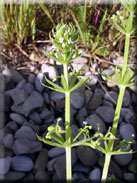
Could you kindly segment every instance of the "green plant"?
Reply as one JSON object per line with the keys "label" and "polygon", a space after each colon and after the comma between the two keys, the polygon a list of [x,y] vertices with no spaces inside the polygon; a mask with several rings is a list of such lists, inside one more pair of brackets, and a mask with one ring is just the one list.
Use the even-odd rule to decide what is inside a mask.
{"label": "green plant", "polygon": [[29,38],[31,38],[33,41],[35,38],[35,31],[36,33],[35,26],[35,10],[34,5],[29,3],[29,0],[26,0],[24,3],[24,0],[20,0],[20,4],[14,4],[14,1],[12,0],[9,1],[9,3],[5,4],[4,0],[0,0],[0,18],[1,16],[0,33],[1,33],[0,38],[5,42],[3,43],[9,45],[17,43],[18,45],[25,44],[26,44]]}
{"label": "green plant", "polygon": [[[132,86],[136,84],[136,82],[134,82],[134,77],[135,79],[136,73],[132,75],[130,68],[127,67],[130,39],[131,34],[135,33],[136,29],[135,25],[133,22],[133,21],[135,14],[137,2],[134,0],[129,0],[128,2],[123,0],[121,0],[122,4],[126,10],[126,12],[125,16],[122,16],[122,15],[118,10],[117,15],[112,16],[113,23],[116,29],[123,33],[125,36],[125,42],[124,55],[124,59],[122,68],[115,68],[115,74],[116,78],[115,80],[108,76],[102,73],[105,77],[117,85],[119,88],[120,89],[117,103],[116,107],[115,114],[112,126],[111,135],[113,137],[115,137],[117,129],[119,117],[120,117],[120,113],[122,105],[124,95],[126,87]],[[102,177],[102,181],[105,181],[107,177],[108,170],[111,158],[112,155],[117,154],[124,154],[133,153],[132,151],[128,152],[127,150],[131,148],[130,147],[129,144],[133,142],[131,140],[127,141],[123,140],[118,147],[122,147],[126,142],[127,146],[123,152],[122,148],[119,152],[117,149],[117,147],[113,149],[114,143],[114,138],[110,138],[108,141],[107,146],[107,150],[105,154],[105,160]],[[127,152],[124,151],[126,150]]]}

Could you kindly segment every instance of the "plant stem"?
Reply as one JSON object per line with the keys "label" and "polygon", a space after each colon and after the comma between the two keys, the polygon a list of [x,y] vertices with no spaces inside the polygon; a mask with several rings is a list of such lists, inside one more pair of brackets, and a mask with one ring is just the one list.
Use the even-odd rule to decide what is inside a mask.
{"label": "plant stem", "polygon": [[101,182],[104,182],[106,179],[108,172],[108,170],[111,158],[111,155],[107,154],[105,156],[105,161],[103,169],[102,177]]}
{"label": "plant stem", "polygon": [[72,169],[71,156],[71,145],[70,147],[66,147],[65,151],[66,149],[66,169],[67,183],[69,180],[69,183],[71,182],[72,178]]}
{"label": "plant stem", "polygon": [[[66,147],[65,146],[66,154],[66,173],[67,181],[71,181],[72,177],[72,164],[71,160],[72,162],[71,157],[71,135],[70,120],[70,92],[66,92],[65,95],[65,131],[66,131],[65,135],[65,139]],[[64,72],[64,76],[68,87],[69,85],[68,69],[68,64],[64,64],[63,66]]]}
{"label": "plant stem", "polygon": [[[120,86],[119,96],[118,97],[115,113],[113,122],[112,127],[112,132],[111,130],[113,137],[116,135],[118,124],[119,119],[122,105],[124,96],[125,90],[126,87],[122,86]],[[125,42],[124,55],[124,59],[122,69],[122,76],[123,78],[125,74],[126,74],[128,61],[129,48],[130,40],[130,34],[126,34]],[[104,167],[103,168],[102,181],[105,181],[107,177],[109,165],[110,164],[111,156],[106,154]],[[114,142],[114,138],[112,139],[110,139],[108,143],[108,147],[110,152],[114,151],[113,150]],[[133,15],[131,19],[130,17],[128,24],[127,22],[127,30],[129,27],[129,25],[132,26],[133,19]]]}

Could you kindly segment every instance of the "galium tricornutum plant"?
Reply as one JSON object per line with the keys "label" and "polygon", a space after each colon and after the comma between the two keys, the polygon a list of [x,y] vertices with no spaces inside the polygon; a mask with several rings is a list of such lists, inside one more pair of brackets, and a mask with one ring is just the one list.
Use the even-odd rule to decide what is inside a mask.
{"label": "galium tricornutum plant", "polygon": [[[115,73],[116,79],[114,79],[109,76],[103,75],[108,79],[114,83],[119,87],[119,94],[116,107],[111,133],[110,138],[107,143],[106,145],[105,160],[102,177],[102,181],[106,181],[109,166],[111,158],[112,155],[123,154],[133,153],[132,150],[130,152],[130,144],[134,141],[130,140],[126,141],[124,140],[119,144],[118,148],[120,148],[118,151],[117,147],[113,148],[114,144],[116,132],[117,132],[118,122],[122,105],[124,95],[126,87],[132,86],[137,84],[134,80],[136,73],[132,75],[133,71],[132,72],[130,68],[128,68],[128,57],[130,41],[130,36],[135,33],[136,29],[136,26],[134,20],[136,10],[137,6],[137,1],[135,0],[121,0],[122,5],[125,9],[125,14],[121,13],[123,12],[117,11],[116,15],[113,15],[112,18],[113,23],[116,29],[121,32],[125,35],[125,39],[124,56],[123,65],[121,69],[118,65],[115,69]],[[124,146],[126,142],[127,146]]]}
{"label": "galium tricornutum plant", "polygon": [[[53,46],[51,52],[45,53],[48,57],[53,59],[54,61],[59,62],[63,65],[63,75],[57,77],[54,79],[60,79],[62,86],[57,85],[56,83],[51,81],[45,77],[47,84],[42,83],[44,86],[56,91],[61,92],[65,94],[65,130],[63,130],[59,124],[60,120],[59,118],[55,127],[53,126],[48,127],[48,133],[44,138],[37,135],[38,139],[43,142],[50,145],[65,148],[66,152],[66,177],[67,181],[72,181],[71,148],[81,145],[87,146],[100,151],[105,154],[105,162],[102,177],[102,181],[106,181],[110,160],[112,155],[121,154],[125,154],[132,153],[132,151],[128,152],[126,151],[130,148],[130,144],[134,141],[128,140],[122,140],[119,145],[113,148],[117,127],[124,94],[126,87],[131,86],[135,84],[133,81],[135,75],[131,76],[131,72],[129,68],[127,68],[129,41],[130,36],[134,31],[133,25],[134,9],[134,4],[127,7],[131,9],[128,11],[126,11],[132,15],[127,17],[127,21],[121,19],[123,27],[121,27],[118,22],[114,21],[115,26],[121,30],[126,36],[124,57],[124,61],[122,69],[118,68],[115,69],[116,80],[114,80],[108,76],[104,75],[113,82],[114,82],[119,86],[120,90],[119,96],[112,128],[113,129],[109,128],[107,133],[105,135],[101,133],[98,129],[92,137],[90,136],[90,132],[89,130],[93,128],[85,123],[85,128],[80,128],[77,136],[72,139],[72,133],[70,125],[70,96],[71,92],[75,91],[85,83],[89,79],[79,75],[80,71],[77,72],[70,75],[68,70],[68,66],[71,61],[77,57],[81,56],[80,52],[76,46],[76,42],[78,41],[78,34],[75,28],[72,24],[64,24],[62,23],[57,26],[55,31],[52,31],[53,35],[51,39]],[[85,134],[82,140],[78,141],[78,137],[82,134]],[[105,143],[103,148],[101,144],[102,140]],[[63,138],[62,134],[65,134],[65,138]]]}

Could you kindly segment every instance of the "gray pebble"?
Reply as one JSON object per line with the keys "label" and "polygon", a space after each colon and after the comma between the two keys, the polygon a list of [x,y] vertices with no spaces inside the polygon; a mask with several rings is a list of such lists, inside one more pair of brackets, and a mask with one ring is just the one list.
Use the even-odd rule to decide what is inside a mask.
{"label": "gray pebble", "polygon": [[3,143],[6,148],[11,149],[13,148],[14,140],[14,138],[12,134],[7,134],[3,139]]}
{"label": "gray pebble", "polygon": [[87,121],[89,125],[91,125],[92,126],[94,131],[97,131],[99,127],[100,131],[100,132],[104,133],[106,130],[106,125],[105,124],[97,114],[92,114],[86,118],[85,121]]}
{"label": "gray pebble", "polygon": [[125,180],[130,182],[135,180],[136,179],[135,174],[131,173],[124,173],[124,178]]}
{"label": "gray pebble", "polygon": [[13,69],[9,69],[7,68],[2,72],[4,76],[12,80],[16,83],[18,83],[22,80],[24,79],[22,75],[17,71]]}
{"label": "gray pebble", "polygon": [[71,94],[70,101],[71,105],[76,109],[79,109],[84,105],[85,101],[85,97],[84,93],[80,92],[72,92]]}
{"label": "gray pebble", "polygon": [[44,91],[44,87],[41,83],[40,81],[42,81],[43,84],[44,80],[44,76],[43,73],[39,73],[35,79],[35,88],[38,92],[42,93]]}
{"label": "gray pebble", "polygon": [[94,181],[100,181],[101,177],[101,172],[100,168],[96,168],[94,169],[90,172],[89,177],[88,175],[89,180]]}
{"label": "gray pebble", "polygon": [[54,91],[50,93],[50,100],[54,101],[55,102],[56,102],[65,98],[65,97],[64,93],[59,92],[55,91]]}
{"label": "gray pebble", "polygon": [[128,165],[131,161],[133,157],[133,154],[124,154],[120,155],[114,155],[114,159],[117,164],[121,166],[124,166]]}
{"label": "gray pebble", "polygon": [[11,164],[11,168],[16,171],[27,172],[32,170],[34,165],[33,166],[33,161],[31,160],[32,159],[26,156],[14,156],[12,159]]}
{"label": "gray pebble", "polygon": [[86,146],[78,146],[77,149],[78,157],[82,164],[88,166],[92,166],[96,164],[97,163],[98,157],[93,149],[90,148]]}
{"label": "gray pebble", "polygon": [[48,151],[48,155],[50,158],[54,158],[59,156],[65,153],[65,149],[63,148],[58,147],[54,147]]}
{"label": "gray pebble", "polygon": [[131,140],[135,139],[136,133],[134,128],[133,125],[129,124],[121,124],[120,127],[120,134],[123,139],[127,140]]}
{"label": "gray pebble", "polygon": [[42,73],[46,74],[47,72],[48,74],[49,79],[52,79],[58,75],[58,72],[55,66],[47,64],[42,64],[41,69]]}
{"label": "gray pebble", "polygon": [[38,93],[39,92],[34,91],[32,93],[27,99],[24,103],[23,106],[23,112],[25,116],[27,116],[35,109],[42,107],[44,103],[43,97]]}
{"label": "gray pebble", "polygon": [[26,122],[26,117],[25,119],[22,115],[15,113],[11,113],[10,115],[10,119],[16,122],[16,123],[21,125]]}
{"label": "gray pebble", "polygon": [[42,143],[38,141],[34,141],[26,139],[19,139],[14,141],[13,150],[16,155],[29,154],[41,151],[42,147]]}
{"label": "gray pebble", "polygon": [[30,74],[28,80],[29,83],[34,84],[35,82],[35,75],[34,74]]}
{"label": "gray pebble", "polygon": [[38,139],[36,137],[36,135],[32,129],[28,126],[22,126],[21,128],[16,131],[15,136],[16,139],[23,139],[34,140]]}
{"label": "gray pebble", "polygon": [[38,112],[34,111],[29,115],[29,118],[35,122],[36,124],[40,125],[42,121]]}
{"label": "gray pebble", "polygon": [[111,107],[105,106],[101,106],[96,109],[96,113],[104,120],[104,122],[108,123],[112,123],[113,121],[114,116],[115,112],[113,108]]}
{"label": "gray pebble", "polygon": [[9,171],[11,162],[11,158],[9,157],[5,158],[0,158],[0,174],[2,174],[2,175],[7,173]]}

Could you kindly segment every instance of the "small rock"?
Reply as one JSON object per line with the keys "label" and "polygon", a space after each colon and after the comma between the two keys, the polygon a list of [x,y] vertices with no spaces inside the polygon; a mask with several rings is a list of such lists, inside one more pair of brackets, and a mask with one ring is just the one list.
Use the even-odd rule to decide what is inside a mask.
{"label": "small rock", "polygon": [[78,64],[87,64],[88,62],[88,58],[86,57],[79,57],[75,59],[74,58],[73,63]]}
{"label": "small rock", "polygon": [[76,116],[76,120],[77,118],[79,125],[80,123],[80,127],[84,127],[83,122],[88,113],[87,112],[87,111],[85,107],[82,107],[78,112]]}
{"label": "small rock", "polygon": [[2,174],[2,175],[7,173],[9,171],[11,162],[11,158],[9,157],[5,158],[0,158],[0,174]]}
{"label": "small rock", "polygon": [[133,173],[136,173],[137,167],[137,159],[133,159],[129,164],[128,166],[128,170]]}
{"label": "small rock", "polygon": [[12,121],[8,123],[7,123],[6,127],[7,127],[14,131],[14,132],[17,131],[18,127],[16,123],[17,122]]}
{"label": "small rock", "polygon": [[[111,159],[108,171],[110,174],[113,174],[120,179],[124,178],[123,177],[123,172],[121,168],[119,168],[119,166],[112,160]],[[98,161],[99,166],[102,168],[103,168],[104,164],[104,157],[100,157]]]}
{"label": "small rock", "polygon": [[133,157],[133,154],[124,154],[120,155],[114,155],[114,159],[118,165],[123,166],[124,166],[128,165],[131,161]]}
{"label": "small rock", "polygon": [[26,120],[22,115],[15,113],[11,113],[10,115],[10,119],[16,122],[16,123],[21,125],[26,122]]}
{"label": "small rock", "polygon": [[104,120],[104,122],[108,123],[112,123],[113,121],[114,116],[115,112],[113,108],[111,107],[105,106],[101,106],[96,109],[96,113]]}
{"label": "small rock", "polygon": [[[106,83],[109,88],[112,88],[116,86],[116,84],[109,80],[108,79]],[[112,76],[111,76],[113,80],[116,80],[116,77],[114,73]]]}
{"label": "small rock", "polygon": [[42,143],[38,141],[34,141],[26,139],[17,139],[19,140],[15,140],[13,147],[13,150],[16,155],[27,154],[33,153],[41,151],[42,147]]}
{"label": "small rock", "polygon": [[22,105],[17,105],[14,104],[11,106],[11,110],[16,113],[23,115],[24,115],[23,112],[23,105],[21,104]]}
{"label": "small rock", "polygon": [[121,114],[121,118],[122,116],[125,121],[126,122],[130,123],[132,119],[132,118],[134,115],[134,113],[131,109],[127,108],[123,108],[122,107],[121,112],[120,116]]}
{"label": "small rock", "polygon": [[[23,172],[9,171],[9,172],[5,174],[4,179],[2,179],[2,180],[7,181],[17,181],[22,179],[25,175],[25,173]],[[1,178],[0,179],[1,181]]]}
{"label": "small rock", "polygon": [[13,148],[14,140],[14,138],[12,134],[7,134],[3,139],[3,143],[6,148],[11,149]]}
{"label": "small rock", "polygon": [[43,171],[37,171],[35,175],[35,179],[38,181],[41,181],[48,182],[46,181],[50,182],[50,178],[47,172]]}
{"label": "small rock", "polygon": [[100,181],[101,177],[101,172],[100,168],[96,168],[94,169],[90,172],[89,177],[88,175],[89,180],[94,181]]}
{"label": "small rock", "polygon": [[34,91],[32,93],[27,99],[24,103],[23,106],[23,112],[25,116],[28,116],[34,109],[39,108],[43,106],[44,101],[42,97],[38,92]]}
{"label": "small rock", "polygon": [[106,131],[106,127],[105,123],[101,120],[99,116],[95,114],[92,114],[86,118],[85,121],[87,121],[89,125],[91,125],[92,126],[94,131],[97,131],[98,129],[99,126],[100,132],[104,133]]}
{"label": "small rock", "polygon": [[44,92],[43,95],[44,100],[46,104],[50,104],[49,94],[46,92]]}
{"label": "small rock", "polygon": [[85,97],[86,103],[85,101],[86,105],[86,107],[89,101],[93,95],[93,92],[88,90],[86,90],[85,93]]}
{"label": "small rock", "polygon": [[117,93],[113,91],[110,91],[106,93],[104,97],[104,99],[105,99],[111,102],[112,103],[114,102],[112,101],[113,99],[116,104],[118,98],[118,94]]}
{"label": "small rock", "polygon": [[103,105],[104,106],[109,106],[109,107],[113,108],[113,104],[111,102],[104,100]]}
{"label": "small rock", "polygon": [[64,93],[59,92],[55,91],[54,91],[50,93],[50,100],[54,101],[55,102],[56,102],[65,98],[65,97]]}
{"label": "small rock", "polygon": [[85,175],[83,173],[77,172],[75,173],[73,173],[72,178],[72,180],[78,180],[76,181],[80,180],[84,181],[85,179]]}
{"label": "small rock", "polygon": [[25,93],[26,96],[28,96],[32,93],[34,89],[33,85],[29,83],[25,83],[23,89]]}
{"label": "small rock", "polygon": [[136,133],[134,127],[130,124],[124,124],[122,125],[121,123],[120,128],[120,134],[123,139],[127,140],[131,140],[135,139]]}
{"label": "small rock", "polygon": [[35,81],[35,88],[38,92],[42,93],[44,91],[44,87],[41,83],[40,81],[42,81],[43,84],[44,82],[44,77],[43,73],[39,73],[36,78]]}
{"label": "small rock", "polygon": [[[99,96],[100,96],[104,97],[104,93],[105,94],[103,89],[101,88],[95,88],[94,93],[94,95]],[[108,89],[106,88],[105,88],[106,90]],[[104,87],[105,87],[105,86],[104,85]]]}
{"label": "small rock", "polygon": [[102,103],[102,97],[97,95],[93,95],[93,96],[89,102],[88,105],[90,110],[93,110],[100,106]]}
{"label": "small rock", "polygon": [[123,104],[122,105],[126,107],[128,107],[130,104],[131,99],[130,94],[128,91],[129,90],[126,90],[124,96],[123,100]]}
{"label": "small rock", "polygon": [[[56,173],[59,179],[64,180],[66,179],[66,163],[65,159],[66,161],[66,157],[67,156],[63,155],[59,157],[58,158],[55,163],[54,166]],[[72,168],[75,163],[76,163],[77,159],[77,154],[76,149],[72,149]]]}
{"label": "small rock", "polygon": [[40,126],[39,125],[35,125],[37,124],[31,120],[28,121],[30,122],[26,122],[22,125],[27,126],[29,126],[35,133],[39,133],[39,130]]}
{"label": "small rock", "polygon": [[7,95],[11,96],[16,106],[17,105],[21,104],[26,100],[27,96],[25,94],[24,90],[22,89],[14,88],[16,89],[12,89],[5,92],[5,95]]}
{"label": "small rock", "polygon": [[22,126],[21,128],[16,131],[15,136],[16,139],[23,139],[34,140],[38,139],[36,137],[36,135],[32,129],[28,126]]}
{"label": "small rock", "polygon": [[117,57],[116,59],[113,59],[113,63],[119,66],[120,67],[122,67],[124,58],[123,56],[119,56],[121,57]]}
{"label": "small rock", "polygon": [[13,69],[9,69],[7,68],[3,71],[3,75],[8,78],[12,80],[16,83],[18,83],[22,80],[24,79],[22,75],[17,71]]}
{"label": "small rock", "polygon": [[86,146],[78,146],[77,149],[78,157],[83,165],[90,166],[91,166],[95,165],[98,159],[98,158],[94,150]]}
{"label": "small rock", "polygon": [[49,161],[48,160],[47,167],[48,171],[53,171],[55,162],[57,161],[59,157],[55,157],[57,158],[54,158]]}
{"label": "small rock", "polygon": [[46,74],[47,72],[49,79],[52,79],[58,75],[58,72],[55,66],[47,64],[42,64],[42,65],[41,69],[42,73]]}
{"label": "small rock", "polygon": [[129,182],[131,182],[135,180],[136,179],[135,174],[131,173],[124,173],[124,179]]}
{"label": "small rock", "polygon": [[50,158],[54,158],[59,156],[65,153],[65,149],[63,148],[58,147],[54,147],[48,151],[48,155]]}
{"label": "small rock", "polygon": [[11,168],[16,171],[18,171],[27,172],[32,170],[34,165],[33,166],[33,161],[31,160],[32,159],[26,156],[14,156],[12,159],[11,164]]}
{"label": "small rock", "polygon": [[28,80],[28,82],[34,85],[35,81],[35,75],[34,74],[30,74]]}
{"label": "small rock", "polygon": [[73,172],[78,172],[85,173],[89,173],[90,169],[90,167],[82,164],[80,163],[76,163],[73,168]]}
{"label": "small rock", "polygon": [[91,72],[86,72],[85,76],[89,78],[89,80],[86,84],[90,87],[95,86],[96,85],[98,80],[97,81],[97,76],[92,74]]}
{"label": "small rock", "polygon": [[47,167],[48,155],[48,150],[44,148],[39,152],[39,153],[35,161],[34,169],[37,171],[45,171],[46,167]]}
{"label": "small rock", "polygon": [[47,123],[53,122],[53,121],[55,118],[53,113],[46,108],[45,110],[42,110],[44,111],[40,114],[40,118],[43,119],[44,119],[44,123],[48,122]]}
{"label": "small rock", "polygon": [[[109,76],[112,76],[114,74],[114,70],[110,69],[107,69],[103,70],[103,73]],[[105,80],[108,80],[103,76],[101,77]]]}
{"label": "small rock", "polygon": [[75,115],[77,111],[74,107],[70,106],[70,125],[72,125],[74,123],[75,119]]}
{"label": "small rock", "polygon": [[16,86],[17,89],[23,89],[24,85],[26,82],[26,80],[24,79],[20,81]]}
{"label": "small rock", "polygon": [[40,117],[39,113],[38,113],[35,111],[33,111],[29,116],[29,118],[35,122],[36,124],[40,125],[42,121]]}
{"label": "small rock", "polygon": [[28,172],[23,179],[23,182],[33,182],[34,181],[34,177],[32,173]]}
{"label": "small rock", "polygon": [[85,101],[85,97],[84,93],[78,92],[72,92],[71,94],[70,101],[71,105],[76,109],[79,109],[84,105]]}

